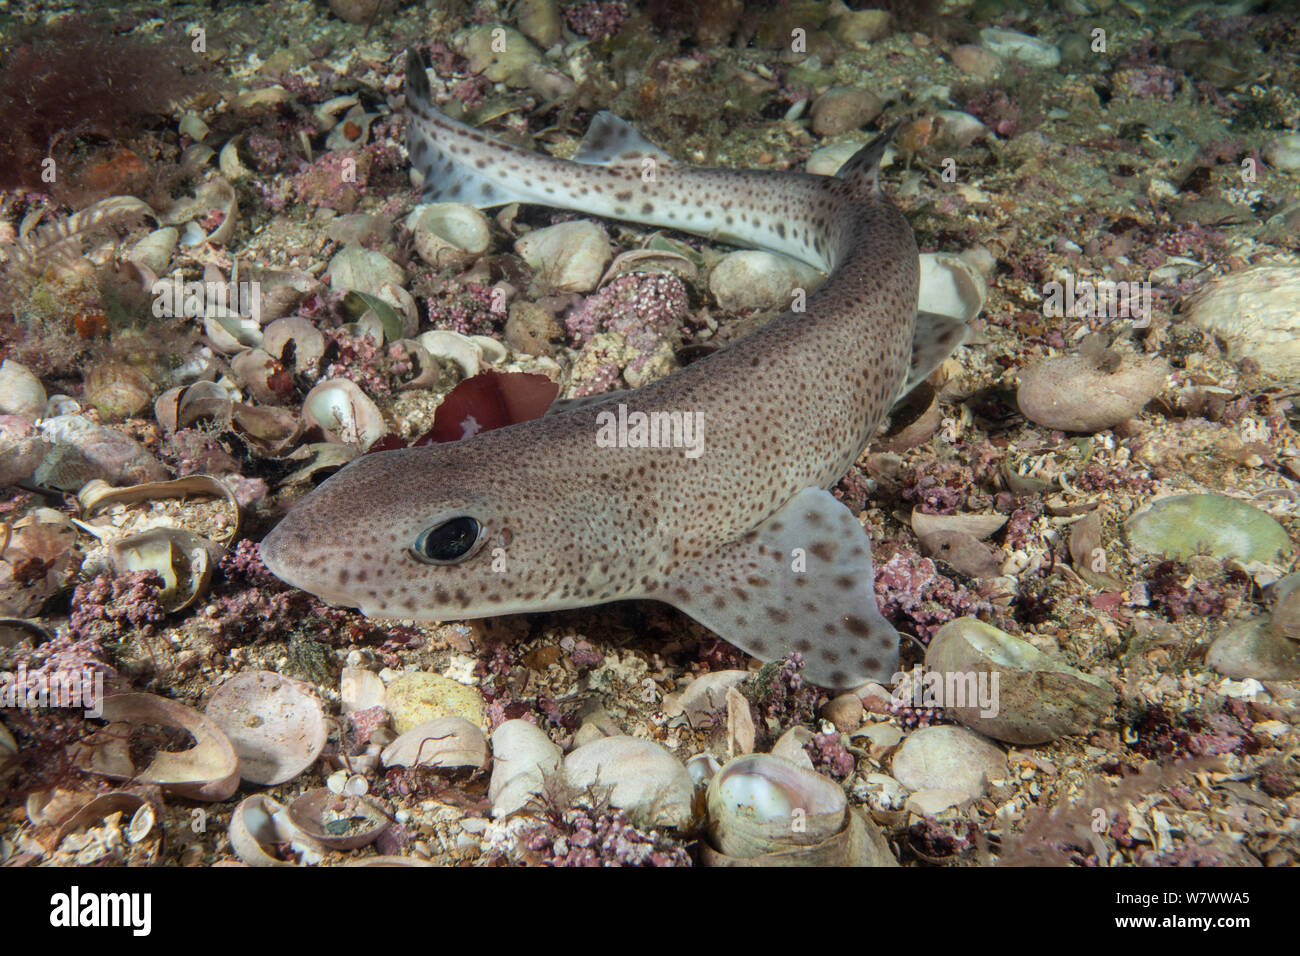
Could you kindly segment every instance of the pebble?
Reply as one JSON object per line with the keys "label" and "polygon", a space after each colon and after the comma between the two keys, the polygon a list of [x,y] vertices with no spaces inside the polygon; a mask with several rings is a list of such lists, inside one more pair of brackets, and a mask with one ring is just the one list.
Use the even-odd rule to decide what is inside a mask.
{"label": "pebble", "polygon": [[986,28],[980,31],[981,42],[984,47],[1001,58],[1037,68],[1054,68],[1060,63],[1061,55],[1059,48],[1042,40],[1022,33],[998,28]]}
{"label": "pebble", "polygon": [[957,807],[970,799],[964,791],[952,789],[935,788],[915,792],[906,798],[905,809],[918,816],[937,816],[947,810]]}
{"label": "pebble", "polygon": [[1265,146],[1263,152],[1263,157],[1268,164],[1278,169],[1290,171],[1300,170],[1300,133],[1285,133],[1276,137]]}
{"label": "pebble", "polygon": [[1271,599],[1273,603],[1271,615],[1271,625],[1274,633],[1290,639],[1300,641],[1300,573],[1294,573],[1275,583],[1272,588]]}
{"label": "pebble", "polygon": [[831,87],[812,104],[812,129],[818,136],[825,137],[837,136],[848,131],[858,129],[877,117],[883,109],[884,103],[877,95],[860,87]]}
{"label": "pebble", "polygon": [[75,493],[91,480],[99,478],[113,485],[126,485],[165,480],[170,476],[166,467],[142,445],[120,431],[103,427],[79,416],[61,416],[43,421],[39,428],[43,436],[53,444],[32,477],[37,484]]}
{"label": "pebble", "polygon": [[685,767],[665,748],[653,742],[625,736],[601,738],[576,749],[565,758],[563,766],[567,781],[571,787],[582,789],[596,784],[611,787],[610,799],[613,806],[624,809],[634,824],[644,827],[666,826],[685,827],[690,823],[693,811],[694,784]]}
{"label": "pebble", "polygon": [[1257,265],[1219,276],[1186,301],[1185,319],[1224,344],[1229,357],[1235,361],[1248,358],[1254,361],[1264,373],[1292,381],[1300,376],[1300,311],[1295,307],[1300,298],[1300,265]]}
{"label": "pebble", "polygon": [[794,290],[801,289],[808,293],[824,279],[817,271],[806,265],[783,255],[755,250],[746,250],[728,254],[719,261],[709,275],[709,287],[720,307],[729,311],[752,310],[785,310],[791,308]]}
{"label": "pebble", "polygon": [[480,727],[458,716],[449,715],[418,724],[402,734],[381,752],[382,766],[481,767],[487,763],[487,738]]}
{"label": "pebble", "polygon": [[523,807],[533,796],[541,791],[544,776],[558,771],[562,760],[561,750],[541,729],[528,721],[515,719],[503,722],[492,734],[493,765],[488,795],[493,804],[493,816],[504,817]]}
{"label": "pebble", "polygon": [[1265,618],[1260,617],[1231,626],[1214,641],[1206,656],[1206,664],[1222,675],[1235,679],[1276,680],[1300,680],[1300,646],[1274,633]]}
{"label": "pebble", "polygon": [[542,49],[547,51],[558,42],[563,36],[561,12],[556,0],[519,0],[515,5],[516,21],[520,31]]}
{"label": "pebble", "polygon": [[829,701],[822,710],[822,715],[825,719],[830,720],[841,733],[851,733],[860,726],[864,712],[862,701],[855,694],[847,693],[838,696]]}
{"label": "pebble", "polygon": [[1243,501],[1216,494],[1187,494],[1159,499],[1126,521],[1125,530],[1131,545],[1142,552],[1187,560],[1199,553],[1208,553],[1218,559],[1235,558],[1244,562],[1276,563],[1294,550],[1286,529],[1268,515]]}
{"label": "pebble", "polygon": [[933,635],[925,657],[926,667],[943,678],[946,695],[949,683],[960,680],[966,706],[944,699],[945,713],[977,732],[1009,743],[1024,745],[1045,743],[1062,736],[1086,733],[1095,727],[1114,705],[1117,693],[1107,682],[1057,661],[1031,644],[970,616],[946,623]]}
{"label": "pebble", "polygon": [[1004,778],[1008,772],[1006,756],[996,745],[965,728],[941,724],[916,731],[905,739],[892,760],[892,775],[909,790],[947,789],[961,793],[965,799],[977,798],[986,794],[990,780]]}
{"label": "pebble", "polygon": [[858,50],[869,50],[873,44],[889,35],[891,15],[888,11],[877,9],[845,11],[831,21],[831,35],[842,42]]}
{"label": "pebble", "polygon": [[460,46],[460,52],[469,60],[468,73],[481,75],[493,82],[509,82],[517,78],[528,65],[542,60],[542,54],[522,33],[511,28],[492,25],[482,25],[471,30],[464,38]]}
{"label": "pebble", "polygon": [[952,61],[962,72],[980,79],[990,79],[995,76],[1001,67],[1001,58],[989,49],[973,44],[963,44],[954,48],[951,54]]}
{"label": "pebble", "polygon": [[394,728],[400,735],[420,725],[445,716],[458,716],[481,727],[486,726],[485,703],[478,690],[434,673],[422,672],[412,672],[401,675],[387,686],[384,704],[392,716]]}
{"label": "pebble", "polygon": [[589,220],[577,220],[539,229],[522,236],[515,244],[515,250],[527,263],[539,272],[539,278],[554,291],[589,292],[596,287],[611,259],[609,238],[601,226]]}
{"label": "pebble", "polygon": [[557,352],[555,342],[564,338],[565,330],[553,314],[534,303],[521,300],[511,303],[504,331],[505,342],[515,352],[536,356],[551,356]]}
{"label": "pebble", "polygon": [[1110,371],[1094,357],[1077,354],[1042,360],[1021,372],[1017,401],[1021,411],[1029,420],[1046,427],[1065,431],[1090,433],[1113,427],[1136,416],[1163,388],[1170,368],[1163,359],[1124,355],[1118,367]]}

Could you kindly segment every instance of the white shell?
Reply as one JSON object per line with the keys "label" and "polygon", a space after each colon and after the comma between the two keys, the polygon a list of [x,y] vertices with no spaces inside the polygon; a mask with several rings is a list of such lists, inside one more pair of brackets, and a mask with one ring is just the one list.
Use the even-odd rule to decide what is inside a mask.
{"label": "white shell", "polygon": [[166,271],[178,242],[179,232],[175,227],[164,227],[151,232],[133,245],[127,256],[130,261],[146,266],[156,275],[160,275]]}
{"label": "white shell", "polygon": [[464,377],[468,378],[478,374],[483,358],[483,349],[471,338],[450,330],[432,330],[422,334],[416,339],[433,358],[452,362],[459,367]]}
{"label": "white shell", "polygon": [[244,780],[261,785],[273,786],[293,779],[312,765],[320,754],[328,737],[328,727],[320,700],[306,684],[269,671],[250,671],[238,674],[223,682],[213,694],[206,708],[207,715],[227,734],[239,757],[239,773]]}
{"label": "white shell", "polygon": [[825,280],[815,269],[786,255],[759,250],[744,250],[726,255],[714,266],[709,276],[709,289],[721,308],[731,311],[753,309],[782,311],[791,308],[796,289],[808,294]]}
{"label": "white shell", "polygon": [[1191,298],[1186,307],[1186,319],[1222,341],[1232,359],[1251,358],[1264,372],[1293,381],[1300,379],[1300,265],[1267,264],[1254,266],[1218,277]]}
{"label": "white shell", "polygon": [[47,399],[46,391],[38,378],[26,367],[11,359],[5,359],[0,365],[0,414],[11,415],[18,415],[34,420],[42,416],[45,410]]}
{"label": "white shell", "polygon": [[538,726],[523,720],[509,720],[501,724],[492,735],[493,765],[488,797],[492,801],[494,817],[504,817],[521,808],[536,794],[540,792],[544,775],[557,772],[562,758],[560,749]]}
{"label": "white shell", "polygon": [[487,737],[480,728],[462,717],[451,715],[426,722],[402,734],[382,751],[382,766],[479,767],[487,763]]}
{"label": "white shell", "polygon": [[515,250],[529,265],[538,270],[541,281],[552,289],[560,291],[587,292],[596,288],[611,258],[609,237],[598,224],[586,219],[558,224],[528,233],[515,242]]}
{"label": "white shell", "polygon": [[388,431],[379,408],[352,381],[344,378],[335,378],[319,383],[308,393],[303,402],[303,416],[308,425],[319,425],[329,441],[359,446],[363,451]]}
{"label": "white shell", "polygon": [[987,296],[986,283],[979,271],[961,256],[948,253],[928,253],[920,255],[920,292],[918,310],[970,320],[978,315],[985,303]]}
{"label": "white shell", "polygon": [[463,268],[488,249],[491,236],[488,220],[478,209],[463,203],[437,203],[417,206],[406,219],[406,225],[413,235],[415,249],[424,261],[435,268]]}
{"label": "white shell", "polygon": [[564,759],[564,772],[570,786],[580,789],[595,785],[611,787],[610,800],[612,805],[624,809],[636,825],[686,827],[690,823],[693,813],[694,783],[683,765],[665,748],[651,741],[624,736],[616,736],[599,739],[578,748]]}

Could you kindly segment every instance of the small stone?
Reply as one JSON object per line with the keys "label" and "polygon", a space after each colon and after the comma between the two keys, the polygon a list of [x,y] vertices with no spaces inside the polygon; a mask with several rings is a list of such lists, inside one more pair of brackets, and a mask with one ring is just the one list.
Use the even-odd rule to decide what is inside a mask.
{"label": "small stone", "polygon": [[853,738],[866,738],[869,742],[869,752],[874,758],[879,759],[900,744],[903,738],[902,730],[897,725],[890,722],[868,724],[853,734]]}
{"label": "small stone", "polygon": [[924,660],[929,671],[941,681],[944,712],[968,727],[993,738],[1020,745],[1045,743],[1061,736],[1086,733],[1095,727],[1115,703],[1116,692],[1107,682],[1054,660],[1031,644],[970,616],[946,623],[933,635]]}
{"label": "small stone", "polygon": [[803,290],[807,295],[823,278],[810,267],[791,258],[773,253],[755,250],[746,250],[725,255],[715,266],[709,276],[709,287],[720,307],[729,311],[752,310],[785,310],[791,307],[796,290]]}
{"label": "small stone", "polygon": [[937,816],[945,811],[958,807],[970,799],[964,791],[951,789],[934,788],[915,792],[907,798],[905,806],[908,811],[919,816]]}
{"label": "small stone", "polygon": [[1199,553],[1208,553],[1218,559],[1235,558],[1243,562],[1277,563],[1293,551],[1292,543],[1285,529],[1274,519],[1251,505],[1222,495],[1208,494],[1190,494],[1161,498],[1127,520],[1125,530],[1131,545],[1141,551],[1153,555],[1164,555],[1185,561]]}
{"label": "small stone", "polygon": [[905,739],[892,761],[892,773],[908,790],[947,789],[962,793],[965,799],[977,798],[986,794],[990,780],[1003,778],[1008,773],[1006,756],[997,746],[969,730],[948,725],[939,725],[916,731]]}
{"label": "small stone", "polygon": [[367,24],[373,20],[383,0],[329,0],[330,10],[341,19],[352,24]]}
{"label": "small stone", "polygon": [[611,805],[624,809],[636,825],[646,827],[664,826],[685,827],[691,821],[694,793],[694,785],[686,768],[665,748],[650,741],[622,736],[602,738],[575,750],[564,759],[564,772],[570,787],[581,789],[595,785],[610,787]]}
{"label": "small stone", "polygon": [[1300,310],[1295,306],[1300,300],[1300,264],[1255,265],[1220,276],[1188,299],[1185,308],[1186,321],[1211,334],[1226,347],[1227,355],[1235,361],[1250,359],[1265,373],[1286,381],[1293,381],[1300,376]]}
{"label": "small stone", "polygon": [[1278,169],[1291,171],[1300,170],[1300,133],[1285,133],[1276,137],[1267,144],[1263,151],[1263,157],[1268,164]]}
{"label": "small stone", "polygon": [[963,44],[953,49],[951,56],[953,63],[966,74],[982,79],[990,79],[996,75],[1001,66],[1001,58],[990,50],[971,44]]}
{"label": "small stone", "polygon": [[986,28],[980,31],[981,42],[985,48],[1004,59],[1039,68],[1054,68],[1061,62],[1061,52],[1057,47],[1039,39],[1019,32],[996,28]]}
{"label": "small stone", "polygon": [[884,105],[882,100],[870,91],[855,87],[833,87],[817,98],[812,107],[812,126],[814,133],[822,137],[836,136],[849,131],[861,128],[880,114]]}
{"label": "small stone", "polygon": [[860,726],[864,712],[862,701],[855,695],[851,693],[845,693],[834,698],[826,704],[822,711],[822,715],[825,719],[830,720],[841,733],[852,733]]}
{"label": "small stone", "polygon": [[515,352],[536,356],[552,356],[558,351],[555,343],[564,339],[564,328],[553,314],[533,303],[524,301],[511,303],[504,331],[505,342]]}
{"label": "small stone", "polygon": [[869,9],[843,12],[831,21],[831,34],[840,41],[858,50],[869,50],[873,44],[889,35],[891,15],[887,10]]}
{"label": "small stone", "polygon": [[1229,628],[1214,641],[1206,655],[1206,663],[1217,672],[1233,679],[1278,680],[1300,680],[1300,648],[1295,643],[1275,634],[1262,617],[1240,623]]}
{"label": "small stone", "polygon": [[1090,433],[1113,427],[1137,415],[1163,388],[1170,369],[1163,359],[1141,357],[1108,351],[1101,356],[1078,354],[1043,360],[1022,371],[1016,400],[1023,414],[1037,424],[1065,431]]}
{"label": "small stone", "polygon": [[476,688],[469,687],[435,673],[411,672],[398,677],[386,688],[385,705],[392,717],[394,727],[400,735],[420,725],[445,716],[458,716],[481,727],[486,727],[486,710],[484,700]]}
{"label": "small stone", "polygon": [[519,81],[526,66],[542,61],[542,54],[522,33],[511,28],[485,24],[471,30],[464,38],[459,50],[469,61],[468,71],[472,74],[481,74],[491,82],[506,82],[512,85],[527,85]]}
{"label": "small stone", "polygon": [[1271,626],[1275,634],[1294,640],[1300,641],[1300,573],[1296,573],[1283,578],[1272,586],[1271,593],[1273,604],[1271,615]]}
{"label": "small stone", "polygon": [[117,486],[164,480],[170,476],[165,466],[141,444],[122,432],[95,424],[80,416],[61,416],[43,421],[39,430],[52,445],[32,476],[36,484],[76,493],[92,479],[100,479]]}
{"label": "small stone", "polygon": [[540,281],[553,290],[576,292],[588,292],[595,288],[611,259],[609,238],[602,227],[590,220],[578,220],[536,230],[521,237],[515,244],[515,250],[528,264],[538,271]]}
{"label": "small stone", "polygon": [[515,5],[516,23],[522,33],[544,50],[548,50],[562,39],[562,19],[558,3],[554,0],[520,0]]}

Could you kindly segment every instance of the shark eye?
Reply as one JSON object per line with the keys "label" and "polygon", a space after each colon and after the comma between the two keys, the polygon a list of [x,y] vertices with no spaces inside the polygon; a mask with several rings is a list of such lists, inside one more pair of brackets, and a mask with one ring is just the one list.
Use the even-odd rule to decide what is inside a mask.
{"label": "shark eye", "polygon": [[465,516],[450,519],[425,530],[417,537],[412,552],[416,558],[427,563],[443,564],[456,562],[468,554],[479,538],[481,527],[476,519]]}

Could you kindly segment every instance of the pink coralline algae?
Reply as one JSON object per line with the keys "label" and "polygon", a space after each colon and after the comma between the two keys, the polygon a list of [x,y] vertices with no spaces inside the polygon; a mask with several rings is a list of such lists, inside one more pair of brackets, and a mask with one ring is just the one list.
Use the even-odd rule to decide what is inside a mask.
{"label": "pink coralline algae", "polygon": [[491,335],[497,332],[500,324],[505,318],[504,310],[493,311],[494,299],[493,290],[486,286],[471,282],[449,282],[438,294],[432,295],[426,300],[429,321],[434,329],[449,329],[464,335]]}
{"label": "pink coralline algae", "polygon": [[832,732],[815,735],[804,748],[808,753],[816,770],[839,780],[846,778],[854,770],[855,764],[854,756],[846,750],[839,733]]}
{"label": "pink coralline algae", "polygon": [[653,831],[646,831],[633,826],[622,811],[612,809],[596,810],[577,806],[560,814],[549,814],[549,819],[521,836],[520,843],[535,865],[572,867],[587,866],[641,866],[664,867],[691,866],[692,861],[684,848]]}
{"label": "pink coralline algae", "polygon": [[244,541],[219,564],[234,592],[216,596],[201,612],[216,644],[220,647],[251,641],[259,644],[288,636],[307,628],[315,637],[332,630],[335,623],[345,616],[345,612],[329,608],[307,593],[289,588],[273,576],[263,563],[255,543]]}
{"label": "pink coralline algae", "polygon": [[823,695],[816,687],[804,682],[801,672],[804,666],[802,654],[794,652],[781,659],[766,664],[755,677],[746,682],[742,688],[753,707],[756,716],[764,722],[773,721],[782,729],[801,723],[810,723],[813,719]]}
{"label": "pink coralline algae", "polygon": [[332,209],[343,214],[352,213],[366,189],[370,159],[365,153],[327,152],[310,164],[305,164],[293,177],[295,192],[300,201],[309,205]]}
{"label": "pink coralline algae", "polygon": [[932,560],[918,556],[900,548],[886,561],[878,566],[875,587],[881,613],[898,628],[914,635],[926,644],[940,626],[957,617],[991,611],[989,603],[972,594],[966,588],[939,574]]}
{"label": "pink coralline algae", "polygon": [[627,20],[629,13],[626,4],[619,2],[582,2],[568,8],[564,12],[566,23],[577,34],[593,39],[603,39],[619,32]]}
{"label": "pink coralline algae", "polygon": [[165,612],[158,598],[163,586],[163,578],[151,571],[140,571],[115,577],[104,573],[76,586],[68,629],[76,640],[97,642],[119,637],[125,631],[133,629],[146,634],[152,633],[155,625],[164,620]]}
{"label": "pink coralline algae", "polygon": [[585,345],[597,333],[605,331],[621,334],[628,344],[643,351],[651,351],[666,337],[677,333],[687,315],[689,303],[685,286],[675,275],[655,273],[630,273],[614,280],[569,313],[564,322],[575,346]]}
{"label": "pink coralline algae", "polygon": [[341,377],[351,380],[371,397],[382,399],[391,395],[389,354],[369,335],[354,335],[342,328],[325,330],[324,334],[327,342],[327,363],[322,379]]}

